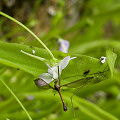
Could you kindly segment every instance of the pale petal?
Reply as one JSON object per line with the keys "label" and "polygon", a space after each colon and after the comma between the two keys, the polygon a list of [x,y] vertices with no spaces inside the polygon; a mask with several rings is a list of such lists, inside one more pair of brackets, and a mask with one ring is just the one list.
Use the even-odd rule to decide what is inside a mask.
{"label": "pale petal", "polygon": [[63,60],[62,59],[59,65],[59,70],[61,75],[62,70],[67,66],[70,60],[70,56],[65,57]]}
{"label": "pale petal", "polygon": [[48,72],[51,76],[53,76],[53,72],[51,68],[50,69],[49,67]]}
{"label": "pale petal", "polygon": [[64,40],[60,38],[59,40],[58,38],[59,47],[59,51],[61,51],[67,53],[68,53],[69,45],[69,41],[65,40]]}
{"label": "pale petal", "polygon": [[52,68],[47,62],[46,64],[48,68],[48,72],[52,77],[53,75],[53,73]]}
{"label": "pale petal", "polygon": [[[44,80],[46,80],[47,83],[49,83],[49,81],[51,82],[52,81],[56,79],[58,79],[58,68],[59,70],[59,76],[61,76],[61,73],[63,69],[67,66],[70,60],[76,58],[76,57],[69,58],[71,57],[69,56],[66,57],[62,60],[59,62],[59,64],[53,67],[49,67],[51,66],[49,64],[45,64],[48,66],[48,73],[42,73],[44,74],[40,75],[40,78]],[[47,76],[42,76],[45,74],[46,75],[47,74]],[[47,77],[47,78],[46,79],[46,77]],[[52,80],[51,79],[52,77]],[[47,81],[48,81],[48,82],[47,82]]]}
{"label": "pale petal", "polygon": [[46,82],[48,84],[54,80],[52,76],[48,73],[44,73],[40,75],[39,78]]}
{"label": "pale petal", "polygon": [[48,69],[48,73],[52,76],[53,76],[54,79],[58,79],[58,66],[53,66],[55,67],[52,67]]}
{"label": "pale petal", "polygon": [[76,58],[78,57],[73,57],[71,58],[69,59],[71,60]]}
{"label": "pale petal", "polygon": [[53,67],[53,77],[54,79],[58,79],[58,66],[54,66],[56,67]]}

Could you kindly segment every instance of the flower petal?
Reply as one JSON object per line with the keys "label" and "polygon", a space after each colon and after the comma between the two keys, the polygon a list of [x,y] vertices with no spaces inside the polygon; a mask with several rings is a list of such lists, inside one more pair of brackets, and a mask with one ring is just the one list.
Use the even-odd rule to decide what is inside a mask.
{"label": "flower petal", "polygon": [[71,60],[76,58],[78,57],[73,57],[71,58],[69,59]]}
{"label": "flower petal", "polygon": [[48,69],[48,73],[52,76],[53,76],[54,79],[58,79],[58,66],[53,66],[55,67],[52,67]]}
{"label": "flower petal", "polygon": [[52,76],[53,76],[54,79],[58,79],[58,65],[59,67],[59,75],[61,75],[62,70],[66,67],[71,59],[70,56],[65,57],[63,60],[61,60],[59,64],[53,67],[51,67],[48,65],[47,64],[48,68],[48,73]]}
{"label": "flower petal", "polygon": [[58,38],[59,47],[59,51],[61,51],[67,53],[68,53],[69,45],[69,41],[65,40],[64,40],[60,38],[59,40]]}
{"label": "flower petal", "polygon": [[49,83],[54,80],[58,80],[58,67],[59,69],[59,76],[61,76],[61,73],[63,69],[67,66],[70,60],[76,58],[76,57],[69,58],[71,57],[69,56],[66,57],[62,60],[56,65],[52,67],[48,64],[46,64],[48,67],[48,73],[44,73],[39,76],[39,78],[43,80],[47,83]]}
{"label": "flower petal", "polygon": [[53,76],[53,72],[52,68],[49,64],[45,64],[48,66],[48,73],[52,76]]}
{"label": "flower petal", "polygon": [[59,66],[60,76],[62,71],[67,65],[68,65],[69,61],[76,58],[76,57],[69,58],[71,57],[69,56],[66,57],[62,60],[61,61],[59,65]]}
{"label": "flower petal", "polygon": [[61,75],[62,70],[67,66],[70,60],[70,56],[65,57],[63,60],[62,59],[59,65],[59,71]]}
{"label": "flower petal", "polygon": [[44,73],[40,75],[39,78],[46,82],[48,84],[54,80],[50,74],[48,73]]}

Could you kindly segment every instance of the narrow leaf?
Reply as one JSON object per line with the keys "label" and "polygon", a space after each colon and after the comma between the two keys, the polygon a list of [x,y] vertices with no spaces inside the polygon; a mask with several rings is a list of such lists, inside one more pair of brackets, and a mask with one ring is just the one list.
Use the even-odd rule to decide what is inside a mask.
{"label": "narrow leaf", "polygon": [[109,67],[111,72],[111,76],[113,76],[114,66],[117,56],[116,54],[109,50],[107,50],[106,53],[106,55]]}

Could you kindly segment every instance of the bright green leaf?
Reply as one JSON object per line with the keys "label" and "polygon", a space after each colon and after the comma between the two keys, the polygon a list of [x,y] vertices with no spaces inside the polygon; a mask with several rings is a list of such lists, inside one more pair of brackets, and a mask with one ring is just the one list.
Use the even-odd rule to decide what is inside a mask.
{"label": "bright green leaf", "polygon": [[[66,84],[70,84],[66,86],[73,87],[78,87],[82,85],[85,85],[89,78],[90,82],[94,82],[94,83],[102,81],[102,80],[110,78],[111,75],[110,74],[112,74],[115,61],[115,60],[114,56],[112,56],[112,54],[107,52],[108,59],[103,65],[100,61],[100,59],[98,59],[91,57],[83,55],[77,55],[75,59],[71,60],[66,68],[62,71],[61,84],[65,86]],[[29,47],[29,46],[12,43],[8,43],[0,42],[0,62],[4,64],[12,67],[19,68],[37,77],[41,74],[44,73],[46,73],[48,68],[47,67],[44,63],[39,60],[36,59],[26,55],[20,52],[20,50],[27,51],[25,52],[32,53],[33,49],[36,51],[35,55],[46,59],[51,61],[50,58],[49,54],[43,49],[33,48]],[[68,56],[68,54],[63,53],[59,51],[55,51],[54,54],[57,59],[62,59],[66,56]],[[111,62],[108,61],[111,60],[111,56],[112,58],[112,66],[111,64],[110,66]],[[70,55],[71,57],[75,57],[74,55]],[[54,85],[53,81],[51,84]],[[86,72],[89,71],[88,73]],[[72,83],[73,81],[73,85]],[[110,72],[111,70],[111,73]],[[86,73],[88,74],[85,74]]]}
{"label": "bright green leaf", "polygon": [[44,58],[48,58],[49,60],[49,56],[47,52],[43,49],[34,48],[30,47],[31,46],[22,45],[14,43],[10,43],[0,42],[0,62],[4,64],[12,67],[19,68],[21,70],[23,70],[37,77],[39,75],[44,72],[45,72],[46,67],[47,68],[45,64],[39,60],[33,58],[26,55],[19,51],[23,50],[27,52],[32,54],[32,50],[34,49],[36,51],[36,55]]}
{"label": "bright green leaf", "polygon": [[114,66],[117,56],[116,54],[109,50],[107,52],[106,50],[106,55],[109,67],[111,72],[111,76],[113,76]]}

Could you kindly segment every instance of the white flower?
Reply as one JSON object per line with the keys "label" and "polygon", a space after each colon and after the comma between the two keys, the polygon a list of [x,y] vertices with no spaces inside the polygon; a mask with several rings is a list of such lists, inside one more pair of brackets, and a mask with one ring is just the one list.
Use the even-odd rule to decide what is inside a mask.
{"label": "white flower", "polygon": [[102,56],[100,59],[100,61],[102,64],[106,62],[105,61],[107,60],[107,58]]}
{"label": "white flower", "polygon": [[[66,57],[57,64],[56,65],[52,67],[48,64],[47,63],[48,69],[48,73],[44,73],[42,74],[38,77],[39,79],[37,81],[38,85],[36,86],[44,86],[48,84],[54,80],[58,80],[58,77],[61,76],[61,73],[63,69],[67,66],[70,60],[75,58],[77,57],[70,58],[70,56],[68,56]],[[59,74],[58,72],[59,70]]]}
{"label": "white flower", "polygon": [[[65,57],[65,58],[58,63],[57,63],[53,66],[52,67],[47,63],[45,62],[48,61],[44,58],[36,56],[32,54],[26,52],[22,50],[21,51],[21,52],[27,55],[37,59],[44,62],[48,67],[48,73],[44,73],[39,76],[37,80],[35,80],[35,84],[39,87],[42,86],[46,86],[47,85],[54,80],[59,80],[59,78],[61,75],[62,70],[68,65],[69,61],[76,58],[76,57],[69,58],[71,57],[69,56]],[[31,51],[34,52],[36,51]]]}
{"label": "white flower", "polygon": [[69,41],[61,39],[58,39],[59,49],[59,51],[61,51],[65,53],[68,53],[69,43]]}

